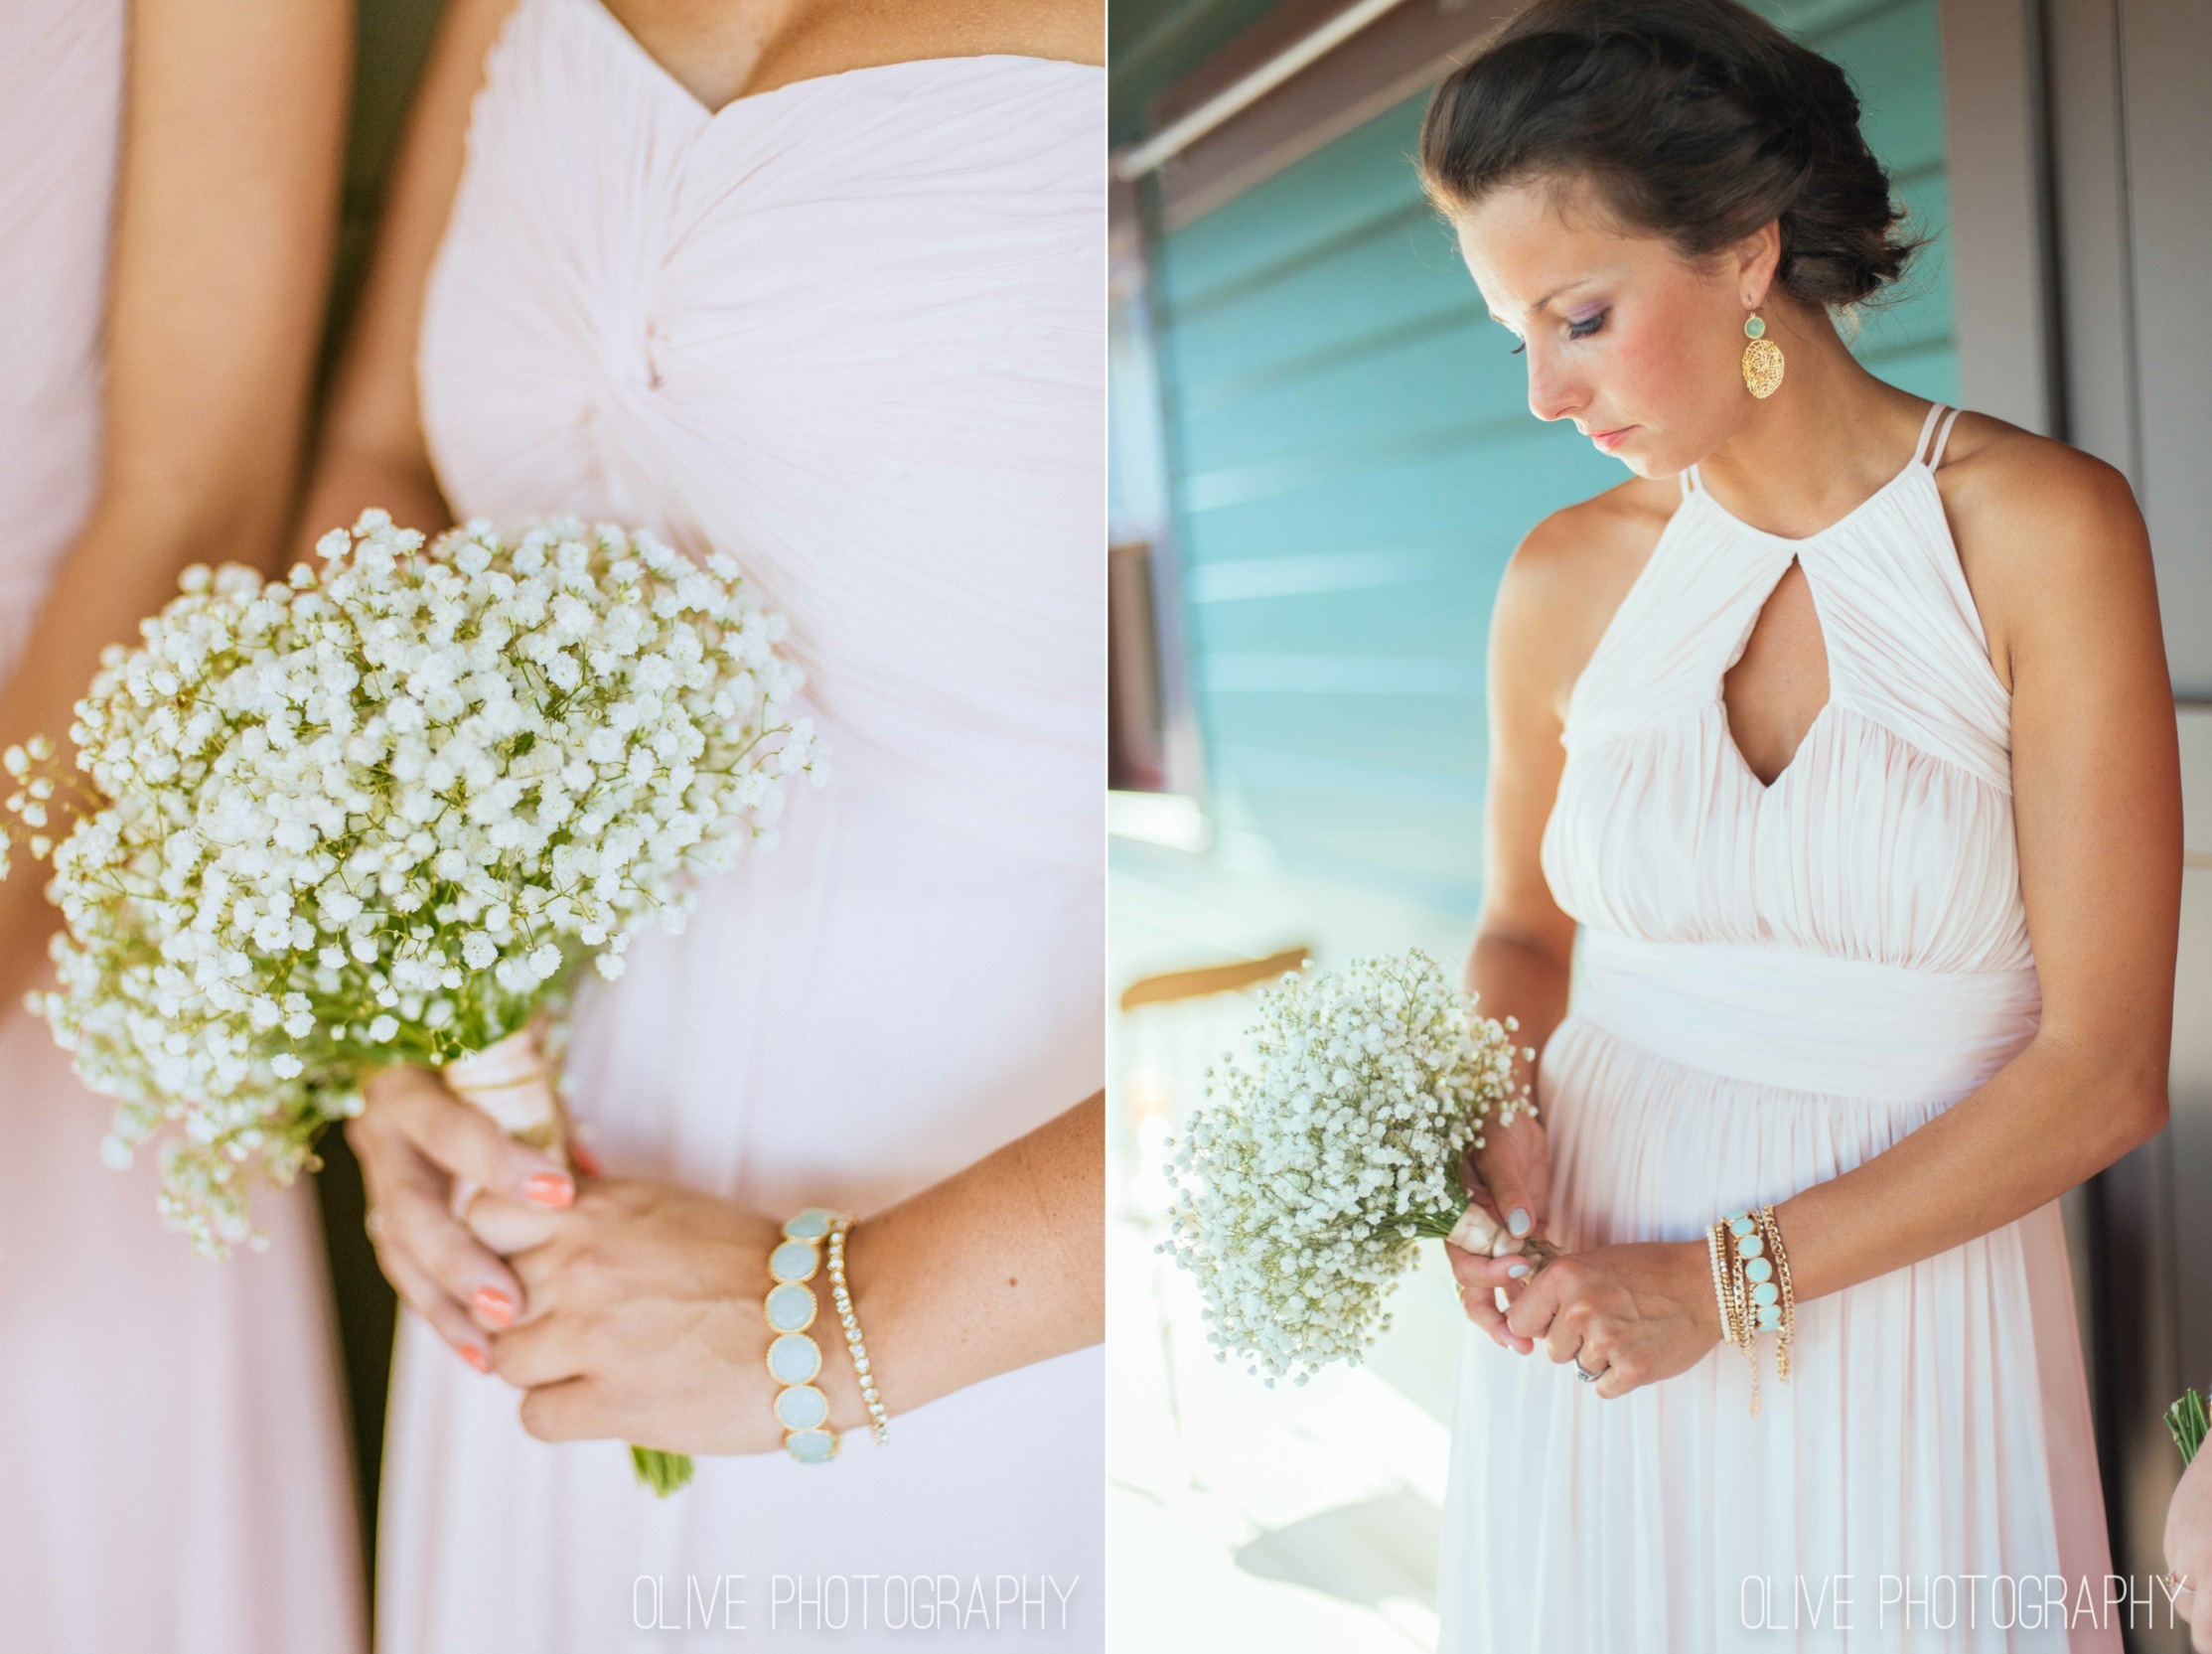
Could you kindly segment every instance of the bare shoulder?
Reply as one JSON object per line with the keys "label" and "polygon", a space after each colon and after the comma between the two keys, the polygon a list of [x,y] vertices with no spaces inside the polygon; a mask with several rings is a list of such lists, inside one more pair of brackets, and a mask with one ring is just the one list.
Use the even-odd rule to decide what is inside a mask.
{"label": "bare shoulder", "polygon": [[2094,524],[2110,529],[2117,517],[2141,522],[2131,486],[2123,473],[2095,456],[1989,415],[1962,411],[1935,477],[1956,532],[1991,541],[1978,549],[1986,553],[2010,540],[1998,562],[2028,561],[2036,573],[2058,573],[2047,561],[2083,551],[2070,534],[2006,535],[2003,531],[2042,522],[2064,530]]}
{"label": "bare shoulder", "polygon": [[2127,476],[2097,457],[1989,415],[1962,411],[1935,477],[1965,574],[1989,637],[1992,663],[2009,688],[2016,649],[2043,626],[2113,604],[2154,604],[2148,534]]}
{"label": "bare shoulder", "polygon": [[1648,561],[1682,497],[1676,481],[1632,478],[1589,499],[1550,513],[1534,526],[1516,548],[1502,580],[1493,621],[1492,649],[1501,666],[1530,680],[1562,717],[1568,692],[1587,664],[1609,622]]}

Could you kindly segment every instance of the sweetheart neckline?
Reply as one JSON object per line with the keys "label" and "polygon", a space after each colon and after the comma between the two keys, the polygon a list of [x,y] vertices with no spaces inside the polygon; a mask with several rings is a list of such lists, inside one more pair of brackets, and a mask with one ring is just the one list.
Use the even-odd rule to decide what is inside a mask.
{"label": "sweetheart neckline", "polygon": [[1103,67],[1066,60],[1007,53],[971,54],[902,60],[886,64],[862,65],[794,79],[756,92],[742,93],[711,109],[638,39],[603,0],[577,0],[578,4],[617,36],[629,54],[647,73],[691,109],[703,125],[710,126],[739,105],[754,104],[792,90],[860,75],[935,65],[1009,62],[1103,72]]}

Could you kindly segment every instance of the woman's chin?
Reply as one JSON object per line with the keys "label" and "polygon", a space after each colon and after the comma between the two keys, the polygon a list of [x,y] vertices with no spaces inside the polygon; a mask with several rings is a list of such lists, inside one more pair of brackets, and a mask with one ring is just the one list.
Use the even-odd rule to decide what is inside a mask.
{"label": "woman's chin", "polygon": [[1611,432],[1590,434],[1586,439],[1597,456],[1615,461],[1637,476],[1648,478],[1672,473],[1653,464],[1649,433],[1639,426],[1627,426]]}
{"label": "woman's chin", "polygon": [[1663,451],[1661,445],[1651,440],[1649,433],[1639,428],[1629,434],[1624,444],[1604,457],[1614,460],[1636,477],[1647,481],[1674,482],[1688,467],[1688,462]]}

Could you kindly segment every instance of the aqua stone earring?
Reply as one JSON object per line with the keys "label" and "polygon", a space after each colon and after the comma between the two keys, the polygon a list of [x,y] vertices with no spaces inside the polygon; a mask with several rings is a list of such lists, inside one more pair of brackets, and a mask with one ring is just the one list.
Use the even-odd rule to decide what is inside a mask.
{"label": "aqua stone earring", "polygon": [[1755,398],[1764,399],[1772,395],[1782,382],[1785,367],[1784,356],[1778,345],[1765,337],[1766,325],[1754,309],[1743,326],[1748,341],[1741,360],[1741,372],[1746,386]]}

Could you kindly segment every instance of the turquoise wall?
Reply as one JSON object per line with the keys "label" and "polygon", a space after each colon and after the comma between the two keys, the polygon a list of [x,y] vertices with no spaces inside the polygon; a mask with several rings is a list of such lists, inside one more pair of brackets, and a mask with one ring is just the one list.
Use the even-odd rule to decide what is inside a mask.
{"label": "turquoise wall", "polygon": [[[1263,838],[1283,871],[1388,891],[1454,914],[1476,907],[1485,763],[1483,673],[1491,600],[1511,548],[1543,515],[1613,485],[1626,474],[1565,424],[1544,425],[1528,412],[1524,364],[1486,313],[1446,231],[1422,202],[1410,168],[1424,96],[1392,110],[1167,238],[1155,249],[1154,298],[1191,663],[1215,816],[1225,829]],[[1936,0],[1804,2],[1760,7],[1846,69],[1866,105],[1865,131],[1924,235],[1948,225]],[[1957,398],[1948,241],[1923,251],[1900,302],[1869,319],[1853,350],[1876,374],[1920,395]]]}

